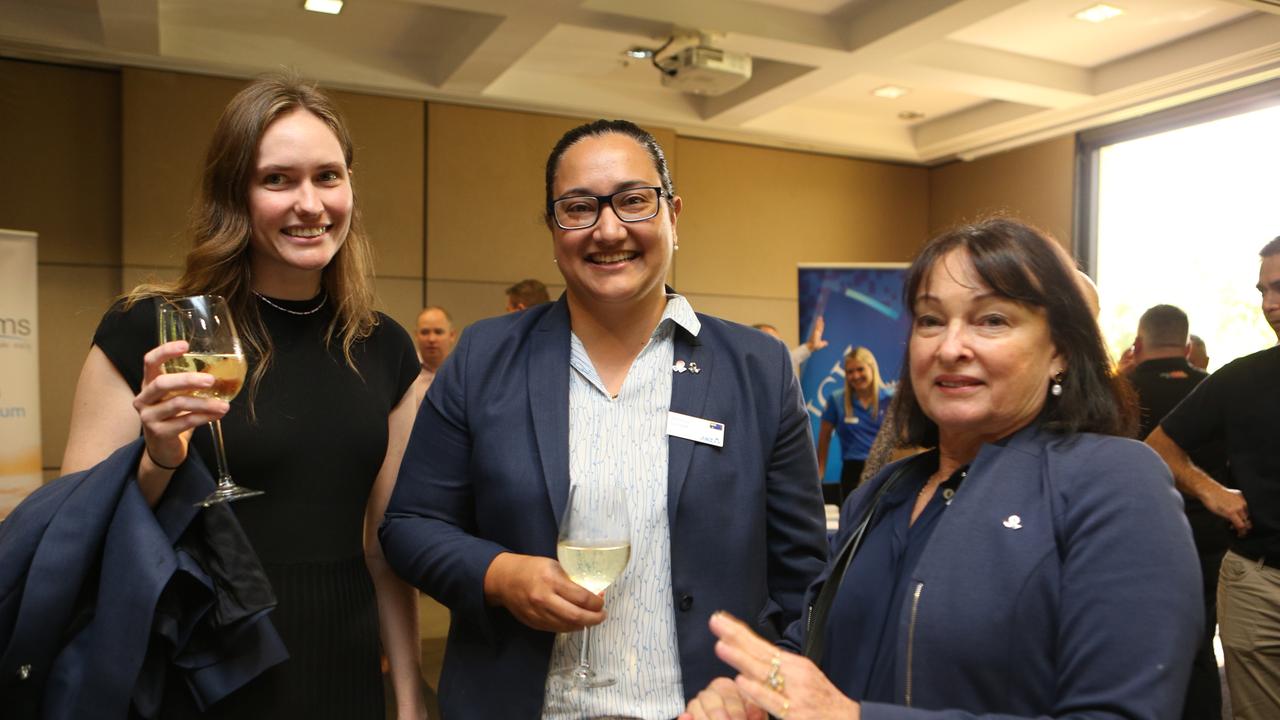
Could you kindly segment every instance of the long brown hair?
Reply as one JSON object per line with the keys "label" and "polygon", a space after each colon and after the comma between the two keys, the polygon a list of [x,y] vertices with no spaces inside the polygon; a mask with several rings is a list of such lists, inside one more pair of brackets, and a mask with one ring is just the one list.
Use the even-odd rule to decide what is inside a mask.
{"label": "long brown hair", "polygon": [[[250,282],[249,250],[252,224],[248,202],[249,184],[255,172],[259,143],[267,128],[279,117],[299,108],[312,113],[332,130],[342,149],[348,170],[354,163],[353,144],[344,119],[333,101],[314,85],[290,74],[274,74],[258,79],[237,93],[224,109],[207,150],[199,200],[192,211],[188,230],[193,246],[187,254],[182,275],[175,282],[142,284],[132,290],[126,298],[126,307],[148,297],[176,297],[199,294],[216,294],[225,297],[250,355],[255,359],[248,386],[251,418],[257,387],[273,359],[273,345],[262,321]],[[372,270],[372,254],[358,206],[355,202],[347,237],[322,273],[322,288],[336,309],[326,333],[326,343],[339,337],[347,364],[357,370],[352,354],[353,345],[371,333],[378,320],[373,308],[374,294],[369,278]]]}

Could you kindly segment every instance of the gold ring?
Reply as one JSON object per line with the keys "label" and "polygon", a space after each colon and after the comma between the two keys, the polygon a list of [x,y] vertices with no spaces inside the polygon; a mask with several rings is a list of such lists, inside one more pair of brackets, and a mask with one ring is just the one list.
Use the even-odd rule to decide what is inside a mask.
{"label": "gold ring", "polygon": [[779,693],[783,693],[785,689],[785,680],[780,671],[781,661],[781,657],[776,655],[772,658],[770,670],[766,679],[766,683],[771,690]]}
{"label": "gold ring", "polygon": [[782,708],[780,713],[778,713],[776,717],[780,720],[785,720],[786,717],[789,711],[789,700],[784,699]]}

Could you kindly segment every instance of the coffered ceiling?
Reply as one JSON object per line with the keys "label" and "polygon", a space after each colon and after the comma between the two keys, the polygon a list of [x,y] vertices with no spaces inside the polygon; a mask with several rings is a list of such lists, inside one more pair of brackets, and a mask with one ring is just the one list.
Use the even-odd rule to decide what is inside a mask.
{"label": "coffered ceiling", "polygon": [[[409,97],[581,116],[626,117],[690,135],[924,164],[981,155],[1141,114],[1280,76],[1280,0],[1107,0],[1124,13],[1098,25],[1073,18],[1093,0],[348,0],[338,16],[304,12],[301,0],[0,0],[0,55],[170,69],[246,77],[287,65],[332,87]],[[698,42],[699,33],[717,48],[752,56],[754,74],[746,84],[721,96],[700,96],[666,88],[651,62],[626,57],[629,47],[657,48],[676,35],[666,52]],[[896,100],[877,97],[871,91],[891,84],[908,91]]]}

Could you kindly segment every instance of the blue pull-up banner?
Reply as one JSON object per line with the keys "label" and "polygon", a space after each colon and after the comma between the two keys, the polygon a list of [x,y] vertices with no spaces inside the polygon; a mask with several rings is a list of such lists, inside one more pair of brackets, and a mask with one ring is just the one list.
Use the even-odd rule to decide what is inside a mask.
{"label": "blue pull-up banner", "polygon": [[[819,315],[825,319],[824,337],[829,344],[809,358],[800,371],[801,386],[816,442],[821,416],[831,394],[844,388],[843,355],[853,347],[866,346],[875,357],[884,383],[892,388],[896,385],[906,349],[906,342],[910,326],[910,316],[903,304],[902,293],[907,264],[868,264],[800,265],[798,272],[798,293],[800,340],[805,341]],[[839,443],[833,437],[829,451],[824,482],[839,484],[842,464]]]}

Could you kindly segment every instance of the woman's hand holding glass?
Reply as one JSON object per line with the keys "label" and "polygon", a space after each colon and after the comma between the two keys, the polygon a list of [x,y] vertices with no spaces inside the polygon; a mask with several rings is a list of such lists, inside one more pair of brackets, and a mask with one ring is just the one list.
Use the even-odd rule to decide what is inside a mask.
{"label": "woman's hand holding glass", "polygon": [[504,607],[520,622],[534,629],[552,632],[572,632],[604,622],[603,598],[572,581],[558,562],[550,558],[503,552],[492,561],[484,579],[485,594],[490,602]]}
{"label": "woman's hand holding glass", "polygon": [[133,404],[139,415],[148,455],[157,466],[177,467],[185,460],[193,429],[223,417],[229,409],[229,403],[213,397],[199,397],[194,394],[207,392],[216,382],[211,374],[192,372],[165,374],[164,367],[166,362],[180,358],[187,353],[189,346],[186,341],[165,342],[144,355],[144,375],[141,390],[135,398]]}
{"label": "woman's hand holding glass", "polygon": [[766,712],[782,720],[859,720],[860,705],[843,695],[808,658],[781,650],[755,633],[739,620],[725,612],[717,612],[710,618],[709,627],[718,639],[715,649],[717,657],[741,673],[732,681],[722,677],[714,681],[691,701],[679,720],[765,720]]}
{"label": "woman's hand holding glass", "polygon": [[[594,486],[595,493],[576,485],[571,486],[557,544],[557,557],[562,568],[573,582],[596,594],[601,594],[619,578],[629,561],[631,552],[629,518],[624,496],[620,490],[602,485]],[[553,671],[552,673],[570,678],[578,688],[607,687],[617,682],[616,678],[596,671],[589,663],[590,626],[584,628],[578,666]]]}
{"label": "woman's hand holding glass", "polygon": [[[188,347],[186,352],[163,363],[164,374],[187,374],[193,372],[209,375],[213,381],[206,387],[195,388],[190,391],[193,395],[217,398],[228,403],[239,393],[244,383],[247,367],[241,343],[224,299],[216,295],[199,295],[167,300],[157,303],[157,317],[159,340],[163,344],[184,340]],[[216,489],[197,505],[207,507],[214,504],[257,496],[263,492],[236,485],[229,473],[219,416],[208,422],[212,437],[218,473]]]}

